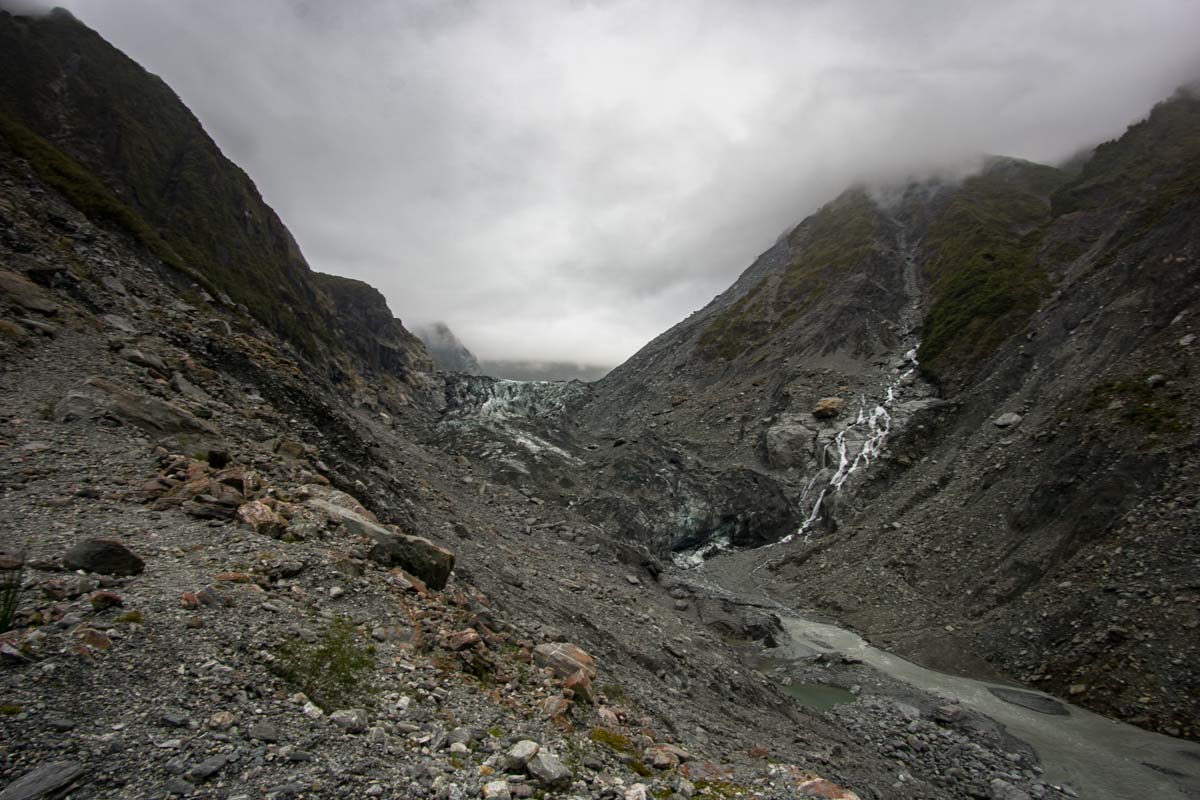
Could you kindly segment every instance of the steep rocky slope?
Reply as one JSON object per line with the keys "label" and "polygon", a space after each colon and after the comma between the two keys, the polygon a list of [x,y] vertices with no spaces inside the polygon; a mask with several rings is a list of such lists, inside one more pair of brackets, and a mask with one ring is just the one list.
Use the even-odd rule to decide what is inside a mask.
{"label": "steep rocky slope", "polygon": [[[170,88],[64,11],[56,10],[43,16],[18,16],[0,11],[0,136],[47,182],[95,224],[119,226],[155,257],[184,290],[208,294],[224,305],[235,305],[285,338],[305,358],[328,366],[331,374],[355,370],[360,359],[376,367],[380,364],[377,332],[365,331],[340,340],[332,334],[348,322],[326,285],[310,270],[292,236],[243,171],[228,160]],[[402,346],[391,350],[402,381],[419,385],[416,374],[428,369],[428,359],[419,343],[395,322],[386,337]]]}
{"label": "steep rocky slope", "polygon": [[[991,159],[976,176],[876,190],[852,189],[777,242],[722,296],[657,339],[599,384],[583,416],[589,429],[629,436],[648,429],[717,463],[738,463],[779,484],[804,513],[811,513],[816,486],[829,488],[819,515],[797,540],[764,554],[720,558],[705,568],[751,590],[769,573],[775,598],[829,612],[899,649],[946,668],[966,669],[974,652],[997,668],[1108,713],[1177,735],[1198,736],[1197,614],[1196,401],[1197,227],[1200,99],[1183,89],[1116,141],[1102,145],[1076,175],[1012,159]],[[839,446],[859,453],[876,406],[887,412],[888,446],[852,463],[856,470],[840,485]],[[822,421],[813,412],[825,396],[846,401],[842,411]],[[918,341],[916,372],[904,352]],[[772,570],[744,576],[767,560]]]}
{"label": "steep rocky slope", "polygon": [[475,356],[461,341],[445,323],[438,322],[417,329],[416,334],[421,338],[438,368],[448,372],[458,372],[474,375],[481,374],[481,367]]}

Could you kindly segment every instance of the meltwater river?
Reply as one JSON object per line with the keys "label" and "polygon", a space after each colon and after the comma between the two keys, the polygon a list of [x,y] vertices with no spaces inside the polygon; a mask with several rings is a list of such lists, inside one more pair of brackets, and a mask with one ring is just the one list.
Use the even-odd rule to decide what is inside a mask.
{"label": "meltwater river", "polygon": [[[835,625],[784,614],[780,616],[789,639],[781,643],[785,658],[799,658],[825,652],[854,656],[883,673],[947,700],[953,700],[1002,724],[1011,735],[1030,744],[1038,754],[1048,782],[1072,787],[1083,800],[1193,800],[1200,798],[1200,745],[1120,723],[1037,692],[936,672],[872,646],[856,634]],[[1048,714],[1005,701],[991,690],[1040,697],[1068,713]]]}

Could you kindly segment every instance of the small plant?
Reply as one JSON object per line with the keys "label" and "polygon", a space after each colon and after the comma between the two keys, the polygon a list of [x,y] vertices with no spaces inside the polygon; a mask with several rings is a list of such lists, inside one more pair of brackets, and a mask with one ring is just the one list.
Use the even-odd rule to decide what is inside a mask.
{"label": "small plant", "polygon": [[19,605],[20,597],[24,574],[23,564],[12,568],[0,569],[0,632],[11,630]]}
{"label": "small plant", "polygon": [[0,706],[0,715],[7,716],[13,716],[22,713],[23,709],[20,705],[12,704],[4,704]]}
{"label": "small plant", "polygon": [[615,752],[626,753],[632,753],[635,749],[633,744],[629,737],[603,727],[596,727],[591,731],[590,736],[592,741],[606,746]]}
{"label": "small plant", "polygon": [[144,618],[141,611],[133,610],[135,611],[130,611],[118,617],[118,622],[133,624],[141,624]]}
{"label": "small plant", "polygon": [[611,701],[618,703],[624,703],[628,700],[625,690],[621,685],[614,683],[600,685],[600,692]]}
{"label": "small plant", "polygon": [[328,711],[346,707],[369,689],[369,676],[375,665],[374,646],[357,644],[354,624],[344,616],[330,623],[316,642],[311,644],[295,641],[287,643],[277,649],[274,670],[278,675],[307,695],[315,704]]}

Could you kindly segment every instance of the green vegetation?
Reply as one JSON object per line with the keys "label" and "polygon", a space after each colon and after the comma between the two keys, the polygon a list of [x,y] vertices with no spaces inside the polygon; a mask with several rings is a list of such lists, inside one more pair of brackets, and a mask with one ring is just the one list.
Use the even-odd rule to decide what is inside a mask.
{"label": "green vegetation", "polygon": [[1189,426],[1181,417],[1180,409],[1183,397],[1164,388],[1154,389],[1147,382],[1148,374],[1115,379],[1101,383],[1091,390],[1085,408],[1088,412],[1098,412],[1108,410],[1116,403],[1115,410],[1119,419],[1127,425],[1148,434],[1186,432]]}
{"label": "green vegetation", "polygon": [[23,712],[23,708],[19,705],[13,704],[2,704],[0,707],[0,715],[7,716],[14,716]]}
{"label": "green vegetation", "polygon": [[1157,105],[1146,119],[1129,127],[1121,138],[1099,145],[1077,179],[1059,189],[1053,196],[1054,214],[1113,208],[1133,209],[1108,247],[1108,257],[1100,266],[1108,263],[1129,244],[1158,228],[1172,210],[1200,196],[1200,96],[1181,90],[1173,97]]}
{"label": "green vegetation", "polygon": [[699,780],[695,782],[698,797],[720,798],[724,800],[728,798],[739,798],[744,796],[748,790],[744,787],[727,781],[711,780]]}
{"label": "green vegetation", "polygon": [[24,575],[24,566],[15,568],[0,570],[0,633],[11,629],[19,606],[21,591]]}
{"label": "green vegetation", "polygon": [[1079,210],[1111,207],[1142,198],[1152,187],[1156,195],[1154,205],[1167,203],[1187,189],[1195,190],[1200,176],[1200,97],[1182,90],[1173,97],[1156,105],[1147,118],[1129,127],[1121,137],[1098,146],[1077,179],[1057,190],[1053,196],[1053,211],[1057,215]]}
{"label": "green vegetation", "polygon": [[54,146],[5,113],[0,112],[0,133],[14,151],[28,162],[38,177],[61,194],[64,199],[95,223],[103,227],[114,226],[128,235],[169,266],[187,275],[210,291],[218,291],[207,279],[191,270],[179,256],[143,218],[128,206],[114,197],[96,177]]}
{"label": "green vegetation", "polygon": [[784,328],[822,296],[838,276],[876,253],[880,219],[878,209],[863,190],[853,188],[825,207],[790,234],[789,243],[795,252],[794,259],[777,279],[765,278],[711,322],[698,341],[698,353],[707,360],[732,359],[765,342],[774,331]]}
{"label": "green vegetation", "polygon": [[1037,250],[1050,219],[1048,195],[1066,179],[1058,170],[1026,162],[1004,161],[965,181],[943,212],[932,222],[924,242],[929,254],[925,269],[933,300],[924,322],[920,361],[926,372],[937,380],[951,383],[965,376],[1026,322],[1049,289],[1049,280],[1037,262]]}
{"label": "green vegetation", "polygon": [[624,689],[620,684],[612,683],[600,685],[599,691],[612,702],[617,703],[626,703],[628,698]]}
{"label": "green vegetation", "polygon": [[361,646],[356,641],[355,627],[349,619],[342,617],[330,623],[315,643],[289,642],[278,648],[273,669],[281,677],[304,693],[316,704],[326,710],[344,708],[369,689],[368,679],[375,665],[373,646]]}
{"label": "green vegetation", "polygon": [[118,617],[117,621],[122,623],[133,624],[141,624],[145,620],[141,611],[134,610],[126,613]]}
{"label": "green vegetation", "polygon": [[600,727],[592,728],[590,735],[592,741],[606,746],[615,752],[624,753],[633,753],[635,748],[631,740],[626,736],[606,728]]}
{"label": "green vegetation", "polygon": [[0,16],[0,108],[4,113],[3,135],[49,184],[94,221],[127,232],[168,265],[184,272],[218,299],[223,293],[248,307],[257,318],[311,354],[334,323],[328,301],[317,288],[294,240],[244,172],[226,159],[172,89],[66,13],[34,17]]}

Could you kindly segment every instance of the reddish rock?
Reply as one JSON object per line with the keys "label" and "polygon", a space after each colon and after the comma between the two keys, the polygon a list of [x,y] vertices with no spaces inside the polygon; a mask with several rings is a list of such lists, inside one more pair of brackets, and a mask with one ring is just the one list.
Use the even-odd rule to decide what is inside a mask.
{"label": "reddish rock", "polygon": [[828,800],[860,800],[859,796],[853,792],[829,781],[816,774],[801,768],[795,765],[773,764],[770,769],[772,775],[785,776],[802,795],[821,798]]}
{"label": "reddish rock", "polygon": [[281,537],[288,526],[288,521],[261,501],[253,500],[238,507],[236,514],[238,520],[257,533],[275,538]]}
{"label": "reddish rock", "polygon": [[584,669],[579,669],[568,677],[564,682],[564,689],[571,690],[573,699],[586,704],[593,704],[595,699],[594,692],[589,675]]}
{"label": "reddish rock", "polygon": [[550,667],[559,678],[568,678],[577,671],[582,670],[591,678],[596,675],[595,663],[593,658],[583,650],[574,644],[557,642],[538,645],[533,652],[534,661],[540,666]]}
{"label": "reddish rock", "polygon": [[560,696],[552,696],[545,699],[541,704],[541,709],[544,716],[549,719],[553,719],[566,716],[570,711],[572,704],[570,700]]}
{"label": "reddish rock", "polygon": [[90,602],[94,610],[99,611],[114,607],[123,606],[123,599],[118,595],[110,591],[97,591],[90,596]]}
{"label": "reddish rock", "polygon": [[80,634],[80,638],[82,643],[93,649],[106,650],[112,648],[112,640],[106,635],[98,631],[91,629],[84,629]]}
{"label": "reddish rock", "polygon": [[828,419],[836,417],[846,405],[846,401],[842,398],[838,397],[825,397],[818,401],[812,411],[812,415],[819,419]]}
{"label": "reddish rock", "polygon": [[482,640],[478,632],[472,628],[468,628],[464,630],[450,634],[443,640],[443,646],[450,650],[459,651],[468,649],[480,643]]}

